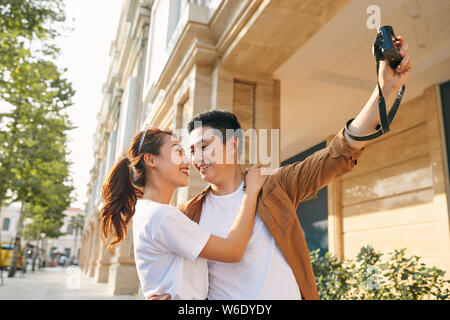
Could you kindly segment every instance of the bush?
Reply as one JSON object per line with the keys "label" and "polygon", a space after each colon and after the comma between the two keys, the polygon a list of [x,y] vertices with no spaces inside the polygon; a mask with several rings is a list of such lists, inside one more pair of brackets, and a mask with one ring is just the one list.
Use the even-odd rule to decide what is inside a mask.
{"label": "bush", "polygon": [[361,248],[355,262],[351,260],[339,262],[337,257],[331,255],[327,252],[324,256],[320,256],[320,249],[311,251],[310,255],[320,298],[326,300],[350,299],[379,300],[392,300],[396,299],[405,300],[437,299],[442,300],[450,298],[450,281],[444,279],[445,272],[435,267],[430,268],[420,261],[420,256],[405,257],[405,248],[389,253],[388,259],[382,259],[383,254],[375,251],[373,247],[367,246]]}

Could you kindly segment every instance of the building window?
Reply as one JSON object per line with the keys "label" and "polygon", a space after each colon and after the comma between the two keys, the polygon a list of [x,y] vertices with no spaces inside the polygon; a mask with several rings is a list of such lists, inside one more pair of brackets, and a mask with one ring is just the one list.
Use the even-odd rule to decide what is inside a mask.
{"label": "building window", "polygon": [[70,258],[71,249],[69,248],[65,248],[64,253],[64,255],[68,258]]}
{"label": "building window", "polygon": [[[320,254],[323,255],[328,251],[328,210],[327,187],[323,187],[318,193],[307,198],[298,205],[297,213],[309,250],[320,249]],[[315,152],[326,147],[326,141],[319,144],[288,159],[282,162],[282,166],[296,162],[302,161]]]}
{"label": "building window", "polygon": [[73,229],[72,225],[68,225],[67,230],[67,235],[72,235],[73,233]]}
{"label": "building window", "polygon": [[3,219],[3,223],[2,230],[4,231],[8,231],[9,229],[10,222],[10,218],[5,218]]}
{"label": "building window", "polygon": [[181,0],[169,0],[170,2],[169,9],[169,13],[167,30],[166,47],[168,46],[172,36],[175,30],[177,25],[180,18],[180,13],[181,9],[184,9],[185,1]]}

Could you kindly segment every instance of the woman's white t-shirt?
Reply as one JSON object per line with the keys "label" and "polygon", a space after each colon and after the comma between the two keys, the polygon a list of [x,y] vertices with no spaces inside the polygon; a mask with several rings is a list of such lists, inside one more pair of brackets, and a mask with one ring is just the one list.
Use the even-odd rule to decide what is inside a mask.
{"label": "woman's white t-shirt", "polygon": [[208,274],[207,259],[197,258],[210,236],[210,233],[203,229],[196,223],[192,221],[176,208],[172,206],[148,200],[137,200],[133,220],[133,231],[134,253],[137,271],[143,293],[146,298],[153,295],[170,294],[172,299],[184,299],[188,300],[199,299],[206,299],[208,288]]}

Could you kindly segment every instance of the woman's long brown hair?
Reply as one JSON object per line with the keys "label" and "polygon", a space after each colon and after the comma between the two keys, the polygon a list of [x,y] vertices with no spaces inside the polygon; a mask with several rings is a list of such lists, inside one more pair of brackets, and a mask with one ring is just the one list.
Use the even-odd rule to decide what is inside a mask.
{"label": "woman's long brown hair", "polygon": [[146,179],[146,168],[143,156],[146,152],[157,156],[160,152],[161,147],[165,142],[165,137],[172,134],[170,130],[152,129],[148,129],[146,133],[140,152],[138,152],[139,144],[144,131],[139,132],[132,140],[129,148],[127,156],[116,163],[109,173],[102,189],[102,196],[105,202],[100,212],[101,222],[101,237],[104,242],[108,242],[108,236],[113,235],[112,240],[107,246],[112,253],[114,246],[124,240],[127,234],[128,226],[134,214],[136,202],[138,198],[142,197]]}

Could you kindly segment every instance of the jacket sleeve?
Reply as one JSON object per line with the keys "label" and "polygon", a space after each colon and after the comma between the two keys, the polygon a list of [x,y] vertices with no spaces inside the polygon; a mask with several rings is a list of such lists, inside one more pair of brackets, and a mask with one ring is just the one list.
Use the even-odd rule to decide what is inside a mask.
{"label": "jacket sleeve", "polygon": [[352,170],[364,149],[355,149],[350,146],[344,137],[344,128],[342,128],[326,148],[317,151],[302,161],[283,166],[276,173],[279,182],[293,202],[295,206],[304,199],[309,196],[314,194],[329,183],[334,178],[340,176]]}

